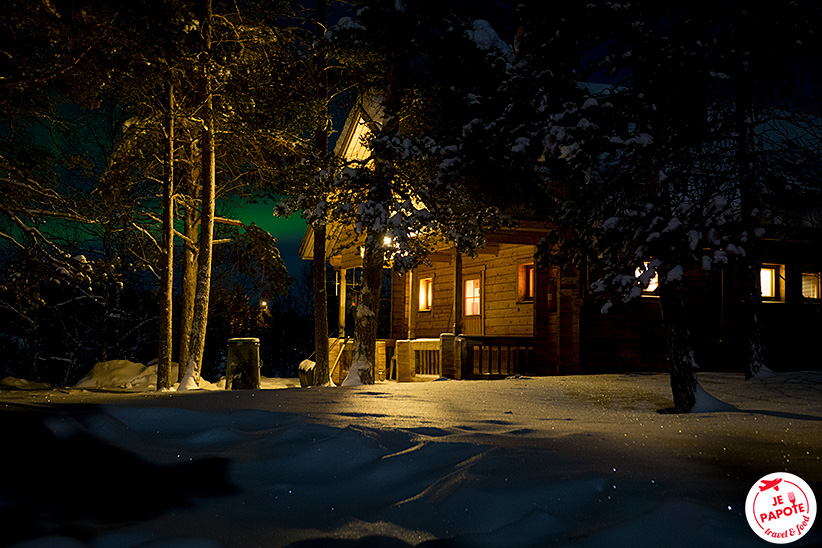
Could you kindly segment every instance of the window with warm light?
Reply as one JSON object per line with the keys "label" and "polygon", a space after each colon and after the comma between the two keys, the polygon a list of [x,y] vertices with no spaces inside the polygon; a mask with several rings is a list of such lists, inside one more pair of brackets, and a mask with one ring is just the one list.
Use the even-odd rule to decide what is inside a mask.
{"label": "window with warm light", "polygon": [[433,278],[421,278],[419,286],[419,311],[430,311],[433,303]]}
{"label": "window with warm light", "polygon": [[518,302],[532,302],[535,298],[535,264],[526,264],[524,265],[520,265],[518,271]]}
{"label": "window with warm light", "polygon": [[[643,294],[649,294],[655,292],[659,285],[659,279],[658,274],[659,273],[655,272],[653,277],[650,279],[647,287],[643,289]],[[644,262],[645,269],[637,268],[635,272],[635,277],[639,278],[643,274],[647,271],[650,262]]]}
{"label": "window with warm light", "polygon": [[464,286],[464,295],[465,305],[464,312],[465,316],[479,316],[481,313],[481,300],[480,279],[470,279],[465,281]]}
{"label": "window with warm light", "polygon": [[818,300],[822,297],[822,287],[820,287],[822,278],[822,273],[818,272],[802,272],[802,296],[807,299]]}
{"label": "window with warm light", "polygon": [[782,296],[782,287],[783,281],[781,273],[782,265],[762,265],[760,272],[761,295],[764,300],[781,300]]}
{"label": "window with warm light", "polygon": [[776,298],[776,272],[775,268],[769,267],[762,267],[760,273],[761,294],[763,298]]}

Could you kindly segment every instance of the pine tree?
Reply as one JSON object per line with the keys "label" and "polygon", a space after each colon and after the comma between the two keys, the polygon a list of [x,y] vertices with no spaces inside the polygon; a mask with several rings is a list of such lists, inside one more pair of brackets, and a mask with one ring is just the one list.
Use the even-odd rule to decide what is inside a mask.
{"label": "pine tree", "polygon": [[693,406],[697,389],[694,360],[682,295],[682,271],[701,263],[701,236],[695,229],[713,214],[711,196],[694,176],[693,166],[681,165],[682,151],[699,146],[704,124],[684,128],[682,121],[704,118],[698,103],[688,110],[679,103],[704,82],[681,38],[688,35],[688,20],[674,8],[605,2],[567,7],[561,17],[530,4],[522,14],[524,23],[519,34],[517,58],[504,87],[511,101],[472,128],[465,141],[488,150],[483,156],[509,168],[532,199],[533,208],[522,212],[546,219],[551,230],[541,249],[542,259],[563,265],[586,266],[593,275],[593,289],[628,302],[640,296],[654,275],[659,275],[662,318],[666,330],[675,406],[685,412]]}
{"label": "pine tree", "polygon": [[761,307],[760,269],[762,237],[781,237],[809,225],[807,213],[819,205],[820,193],[811,182],[818,177],[820,145],[818,106],[813,105],[813,88],[818,85],[819,72],[812,59],[821,12],[818,6],[799,1],[775,13],[760,6],[741,7],[732,3],[699,13],[704,28],[712,30],[713,48],[705,63],[716,80],[712,115],[720,127],[715,133],[716,150],[730,160],[722,168],[726,180],[723,189],[734,207],[732,230],[726,231],[725,238],[737,250],[734,259],[740,273],[739,298],[742,303],[740,352],[746,379],[766,372]]}
{"label": "pine tree", "polygon": [[[674,403],[681,412],[693,407],[698,386],[693,372],[696,364],[682,299],[682,272],[695,268],[710,272],[736,263],[749,274],[748,302],[759,301],[757,243],[763,232],[763,196],[785,195],[768,188],[765,181],[802,180],[798,170],[779,176],[758,166],[769,155],[751,140],[761,138],[749,100],[765,89],[759,85],[755,91],[731,70],[750,56],[738,47],[718,47],[718,35],[738,36],[743,29],[734,21],[717,15],[726,12],[701,5],[602,2],[589,4],[583,9],[570,8],[566,18],[533,15],[521,35],[521,55],[506,85],[515,97],[526,96],[535,102],[514,101],[499,119],[478,128],[477,135],[466,138],[478,142],[493,132],[498,138],[488,157],[493,161],[512,165],[526,173],[521,178],[542,208],[543,217],[556,227],[542,247],[542,255],[562,264],[585,264],[593,274],[594,290],[628,302],[640,296],[653,276],[659,276],[662,320],[666,328]],[[757,332],[760,317],[754,305],[744,313],[750,335],[748,364],[762,361]],[[576,39],[568,50],[588,62],[569,74],[552,54],[563,60],[562,36]],[[552,97],[540,79],[557,80]],[[757,74],[762,81],[774,76],[772,70]],[[796,151],[801,157],[810,149],[803,147]]]}
{"label": "pine tree", "polygon": [[474,21],[459,11],[459,4],[407,3],[390,4],[374,3],[359,11],[357,19],[342,21],[336,33],[339,60],[351,73],[359,94],[358,104],[370,131],[365,144],[370,156],[363,159],[348,159],[338,177],[329,204],[335,222],[351,224],[361,239],[363,259],[363,283],[356,318],[352,367],[344,384],[373,383],[379,302],[383,268],[390,263],[394,271],[405,272],[423,260],[436,241],[450,241],[468,251],[481,244],[482,230],[489,219],[496,220],[493,207],[484,209],[452,178],[440,176],[440,166],[450,161],[462,127],[470,122],[480,98],[496,86],[494,76],[504,71],[509,50],[486,21]]}

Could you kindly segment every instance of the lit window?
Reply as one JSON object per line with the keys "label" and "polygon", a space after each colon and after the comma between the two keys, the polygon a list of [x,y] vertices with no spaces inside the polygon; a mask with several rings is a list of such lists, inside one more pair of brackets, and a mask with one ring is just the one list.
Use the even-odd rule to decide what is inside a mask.
{"label": "lit window", "polygon": [[763,298],[776,298],[776,278],[777,276],[775,267],[763,267],[760,272],[761,294]]}
{"label": "lit window", "polygon": [[761,294],[763,299],[774,300],[781,300],[783,290],[782,265],[763,265],[760,271]]}
{"label": "lit window", "polygon": [[804,298],[818,300],[822,295],[822,291],[820,291],[820,279],[822,276],[819,272],[802,272],[802,295]]}
{"label": "lit window", "polygon": [[519,265],[518,280],[518,301],[523,302],[533,301],[535,298],[535,269],[534,264]]}
{"label": "lit window", "polygon": [[465,281],[465,308],[464,312],[466,316],[477,316],[481,315],[480,304],[480,279],[470,279]]}
{"label": "lit window", "polygon": [[419,311],[428,311],[432,309],[433,295],[433,278],[420,278],[419,293]]}
{"label": "lit window", "polygon": [[[643,289],[643,293],[653,293],[658,288],[659,284],[659,280],[658,273],[654,271],[654,275],[648,282],[648,286]],[[649,262],[644,262],[645,268],[643,269],[637,268],[635,272],[635,277],[639,279],[644,275],[647,277],[646,271],[648,273]]]}

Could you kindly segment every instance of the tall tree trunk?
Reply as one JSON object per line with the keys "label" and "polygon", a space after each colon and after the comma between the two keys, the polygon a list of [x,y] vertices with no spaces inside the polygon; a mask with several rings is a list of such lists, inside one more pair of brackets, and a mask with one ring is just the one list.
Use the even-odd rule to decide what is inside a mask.
{"label": "tall tree trunk", "polygon": [[[330,381],[327,298],[326,279],[326,219],[320,219],[312,224],[314,239],[312,271],[312,276],[314,299],[314,322],[315,356],[314,383],[318,385],[330,385]],[[316,95],[318,99],[327,100],[328,93],[324,53],[318,52],[315,58],[317,74],[317,84]],[[323,38],[326,28],[326,21],[327,17],[325,0],[318,0],[316,7],[316,34],[318,39]],[[327,129],[323,120],[323,126],[316,129],[315,134],[315,145],[318,153],[325,159],[328,152],[328,142]]]}
{"label": "tall tree trunk", "polygon": [[189,154],[190,164],[186,176],[184,192],[186,198],[183,219],[184,246],[180,306],[180,337],[178,361],[179,365],[177,381],[182,381],[187,365],[190,353],[191,339],[196,291],[197,261],[198,252],[196,244],[199,224],[198,213],[195,204],[200,193],[199,186],[200,171],[197,160],[199,159],[195,150],[195,142],[192,138],[190,142],[190,150]]}
{"label": "tall tree trunk", "polygon": [[738,172],[741,203],[741,230],[748,233],[748,243],[745,249],[745,256],[739,259],[740,267],[739,287],[742,304],[742,346],[740,353],[743,359],[743,364],[746,380],[756,376],[764,368],[761,315],[761,282],[760,273],[761,265],[758,240],[755,236],[757,211],[761,208],[756,174],[754,165],[755,155],[754,129],[753,125],[754,109],[752,101],[753,93],[749,75],[744,67],[740,65],[736,78],[736,94],[735,131],[737,136],[736,151],[736,164]]}
{"label": "tall tree trunk", "polygon": [[313,224],[314,238],[312,273],[312,279],[314,298],[313,308],[314,318],[315,357],[314,384],[323,386],[330,384],[328,324],[326,273],[326,255],[325,251],[326,233],[326,225],[323,220],[319,220]]}
{"label": "tall tree trunk", "polygon": [[[665,211],[675,211],[675,197],[678,193],[672,186],[672,180],[660,178],[661,169],[665,165],[667,153],[665,149],[668,113],[659,111],[655,102],[664,93],[659,84],[652,60],[657,57],[657,44],[642,30],[643,26],[635,26],[633,57],[640,60],[635,68],[636,97],[640,100],[640,128],[652,136],[651,143],[644,148],[643,166],[649,203],[657,202]],[[663,326],[665,331],[670,380],[674,405],[677,412],[688,413],[695,404],[698,385],[694,370],[697,366],[689,329],[681,281],[660,279],[659,292]],[[636,3],[639,19],[651,25],[654,18],[652,7],[655,3],[641,0]],[[672,259],[676,254],[662,258],[663,263]]]}
{"label": "tall tree trunk", "polygon": [[766,371],[762,340],[761,303],[761,279],[760,274],[761,264],[757,261],[755,252],[750,253],[755,256],[748,258],[744,258],[740,270],[740,286],[743,310],[742,321],[743,336],[741,354],[744,361],[744,371],[746,381]]}
{"label": "tall tree trunk", "polygon": [[686,310],[681,285],[676,282],[668,282],[660,285],[660,298],[663,322],[666,334],[667,351],[670,370],[670,379],[675,409],[681,412],[688,412],[693,408],[698,384],[694,371],[696,367],[687,321]]}
{"label": "tall tree trunk", "polygon": [[204,0],[203,34],[205,42],[205,52],[206,60],[203,67],[202,79],[204,103],[202,139],[201,143],[202,163],[202,198],[196,292],[190,350],[184,378],[179,388],[183,390],[199,386],[205,343],[209,306],[212,253],[215,209],[216,171],[215,146],[215,118],[213,108],[212,83],[209,71],[209,59],[211,47],[211,28],[212,10],[211,0]]}
{"label": "tall tree trunk", "polygon": [[174,185],[174,91],[173,84],[169,83],[167,91],[167,110],[165,124],[166,154],[166,170],[163,188],[163,210],[162,217],[163,249],[164,259],[161,273],[160,294],[160,320],[158,358],[156,390],[168,390],[171,386],[171,373],[173,322],[173,293],[174,205],[173,201]]}
{"label": "tall tree trunk", "polygon": [[343,386],[375,383],[375,366],[379,303],[382,286],[382,274],[385,252],[382,246],[383,234],[371,234],[367,237],[363,260],[362,285],[359,302],[356,311],[354,342],[351,368],[344,382]]}

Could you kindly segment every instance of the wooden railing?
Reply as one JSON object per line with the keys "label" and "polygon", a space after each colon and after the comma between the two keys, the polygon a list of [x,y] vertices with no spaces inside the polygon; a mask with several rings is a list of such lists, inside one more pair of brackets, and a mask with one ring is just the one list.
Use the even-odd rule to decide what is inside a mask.
{"label": "wooden railing", "polygon": [[[336,383],[342,382],[347,374],[351,366],[354,342],[351,337],[343,338],[329,338],[329,362],[331,379]],[[376,361],[374,374],[376,380],[383,381],[388,379],[397,380],[396,368],[393,362],[395,339],[378,339],[376,343],[375,354]]]}
{"label": "wooden railing", "polygon": [[465,339],[466,343],[462,366],[463,375],[467,378],[474,377],[480,378],[509,376],[521,373],[526,370],[534,362],[535,356],[533,341],[529,339],[520,339],[509,337],[471,337]]}
{"label": "wooden railing", "polygon": [[414,361],[414,371],[416,375],[433,375],[440,376],[442,372],[441,368],[440,353],[440,339],[416,339],[411,342],[411,349],[413,353]]}
{"label": "wooden railing", "polygon": [[[526,337],[509,337],[455,336],[451,334],[442,334],[440,338],[401,340],[378,340],[378,370],[375,375],[378,380],[396,380],[402,382],[421,380],[416,377],[444,376],[457,379],[497,378],[531,372],[536,364],[538,340]],[[344,357],[339,366],[344,367]],[[385,367],[380,367],[384,359]]]}

